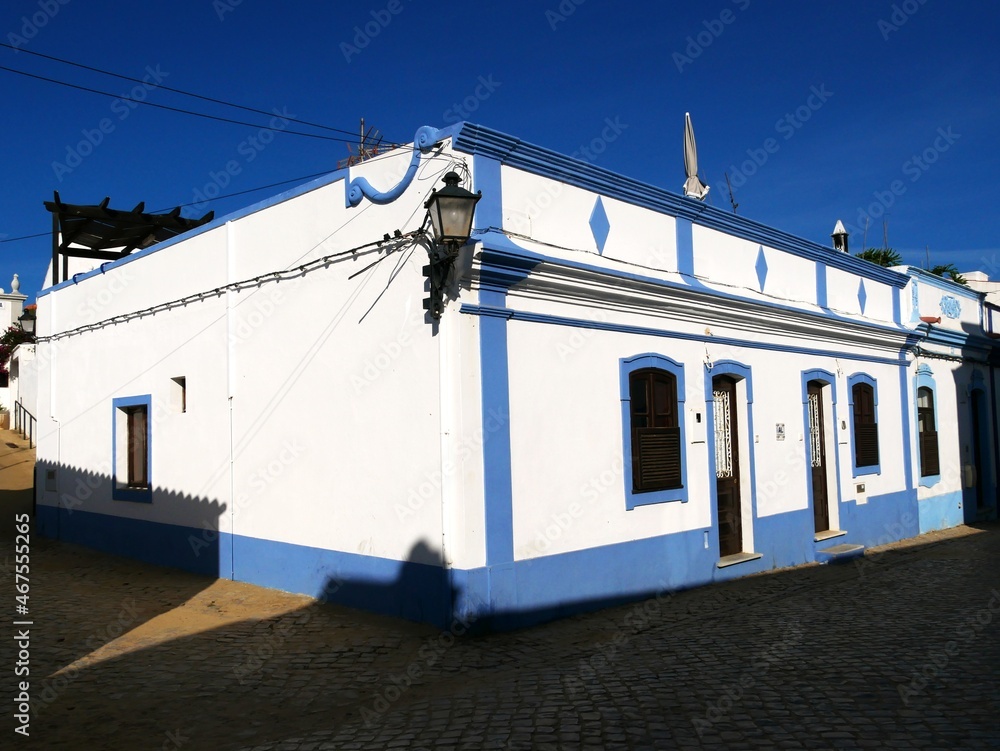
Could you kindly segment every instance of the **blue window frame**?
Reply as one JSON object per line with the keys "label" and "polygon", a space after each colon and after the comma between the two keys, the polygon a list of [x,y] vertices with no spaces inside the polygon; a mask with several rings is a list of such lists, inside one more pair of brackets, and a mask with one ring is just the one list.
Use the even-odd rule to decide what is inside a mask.
{"label": "blue window frame", "polygon": [[[622,421],[623,425],[623,456],[626,508],[630,510],[638,506],[675,501],[685,502],[689,499],[686,485],[685,388],[683,365],[661,355],[648,353],[620,359]],[[633,394],[647,402],[633,404]]]}
{"label": "blue window frame", "polygon": [[923,364],[918,367],[915,379],[918,452],[919,471],[920,475],[919,484],[924,487],[931,487],[941,480],[938,435],[939,424],[937,404],[936,385],[930,366]]}
{"label": "blue window frame", "polygon": [[848,392],[850,412],[852,443],[852,468],[854,477],[865,475],[880,474],[880,454],[877,412],[878,404],[878,388],[875,379],[864,373],[856,373],[848,377]]}
{"label": "blue window frame", "polygon": [[113,399],[112,432],[112,498],[116,500],[151,503],[152,499],[151,464],[152,423],[151,394]]}

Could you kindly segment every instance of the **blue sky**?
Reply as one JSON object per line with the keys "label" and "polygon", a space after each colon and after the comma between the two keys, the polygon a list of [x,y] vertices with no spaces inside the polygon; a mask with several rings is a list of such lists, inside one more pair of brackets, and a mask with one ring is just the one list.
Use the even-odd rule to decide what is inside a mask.
{"label": "blue sky", "polygon": [[[851,250],[860,250],[867,216],[867,246],[881,246],[885,219],[889,243],[914,265],[950,263],[1000,279],[1000,212],[994,190],[1000,170],[1000,56],[996,51],[1000,6],[965,0],[770,2],[759,0],[626,4],[594,0],[482,3],[400,0],[277,4],[258,0],[193,0],[121,4],[78,0],[8,0],[0,13],[0,41],[20,49],[0,48],[0,66],[167,105],[257,123],[248,127],[212,121],[71,89],[0,70],[3,105],[1,241],[48,231],[52,222],[42,205],[56,189],[67,203],[97,203],[109,195],[114,208],[162,209],[335,169],[348,150],[344,142],[259,130],[262,124],[341,138],[344,134],[285,121],[288,116],[354,132],[361,116],[391,141],[409,141],[420,125],[444,126],[465,118],[567,154],[587,148],[598,165],[679,193],[684,181],[682,143],[684,113],[690,110],[696,129],[701,177],[711,186],[710,203],[730,210],[724,175],[728,171],[740,214],[826,245],[837,218],[852,228]],[[29,296],[40,288],[52,241],[47,236],[0,244],[0,284],[6,289],[15,270]],[[291,187],[293,183],[198,206],[220,215]],[[28,55],[25,49],[148,81],[142,86]],[[272,112],[274,119],[174,94],[163,85]]]}

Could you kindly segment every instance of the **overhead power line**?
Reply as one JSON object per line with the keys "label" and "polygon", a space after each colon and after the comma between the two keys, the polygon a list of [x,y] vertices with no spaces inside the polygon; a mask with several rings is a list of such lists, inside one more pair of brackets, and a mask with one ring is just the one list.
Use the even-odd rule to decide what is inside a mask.
{"label": "overhead power line", "polygon": [[[223,199],[246,194],[301,180],[307,180],[328,174],[333,170],[328,170],[320,172],[276,182],[261,186],[218,196],[212,199],[205,201],[196,201],[158,209],[154,209],[150,213],[156,213],[169,210],[175,208],[180,208],[208,203]],[[51,231],[17,237],[0,239],[0,243],[6,243],[46,236],[51,236]]]}
{"label": "overhead power line", "polygon": [[[220,200],[263,190],[293,182],[311,179],[329,174],[335,170],[326,170],[319,172],[288,179],[257,187],[220,195],[204,201],[195,201],[152,210],[151,214],[170,210],[176,207],[181,208],[189,206],[206,204]],[[0,244],[52,235],[50,231],[40,233],[17,237],[0,239]],[[388,157],[390,154],[383,154],[372,158],[369,162]],[[429,157],[433,160],[437,157]]]}
{"label": "overhead power line", "polygon": [[[53,56],[16,47],[6,43],[0,42],[0,47],[4,47],[14,50],[79,68],[137,83],[146,83],[144,80]],[[183,95],[263,115],[272,116],[274,113],[175,88],[159,83],[156,88],[162,89]],[[293,117],[287,117],[288,120],[305,125],[353,136],[355,132],[347,130],[320,124]]]}
{"label": "overhead power line", "polygon": [[134,103],[208,119],[261,129],[326,140],[349,143],[353,143],[357,137],[349,138],[315,134],[258,124],[202,113],[143,100],[134,99],[116,94],[87,87],[3,66],[0,66],[0,70],[96,94]]}

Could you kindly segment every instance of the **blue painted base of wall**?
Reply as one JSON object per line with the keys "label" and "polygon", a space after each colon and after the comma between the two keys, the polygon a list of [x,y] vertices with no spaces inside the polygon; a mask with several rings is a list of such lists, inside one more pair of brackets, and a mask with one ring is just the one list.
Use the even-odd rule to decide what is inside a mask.
{"label": "blue painted base of wall", "polygon": [[919,535],[923,531],[920,527],[915,491],[909,490],[877,496],[870,496],[866,504],[858,504],[852,500],[840,504],[840,528],[847,531],[847,535],[828,542],[827,544],[850,543],[872,547]]}
{"label": "blue painted base of wall", "polygon": [[873,498],[861,507],[852,502],[840,504],[841,524],[849,533],[832,541],[815,542],[811,508],[757,519],[755,523],[755,546],[762,558],[719,569],[719,544],[713,532],[701,529],[470,570],[446,569],[427,563],[393,560],[176,526],[39,505],[36,528],[40,534],[153,563],[302,594],[377,613],[423,622],[445,629],[461,624],[460,631],[507,630],[760,572],[823,560],[822,548],[845,541],[870,546],[918,535],[933,508],[943,520],[948,501],[921,502],[919,514],[912,491]]}
{"label": "blue painted base of wall", "polygon": [[149,563],[168,566],[208,576],[219,577],[220,548],[218,535],[197,528],[151,522],[54,506],[38,504],[36,508],[36,532],[41,536],[81,545],[112,554],[136,559]]}
{"label": "blue painted base of wall", "polygon": [[917,504],[919,515],[919,529],[921,534],[937,530],[945,529],[961,525],[965,520],[963,516],[963,494],[961,490],[930,498],[918,500]]}
{"label": "blue painted base of wall", "polygon": [[449,572],[442,567],[419,562],[394,560],[242,536],[231,536],[234,553],[234,580],[307,595],[315,598],[377,613],[447,628],[454,599]]}

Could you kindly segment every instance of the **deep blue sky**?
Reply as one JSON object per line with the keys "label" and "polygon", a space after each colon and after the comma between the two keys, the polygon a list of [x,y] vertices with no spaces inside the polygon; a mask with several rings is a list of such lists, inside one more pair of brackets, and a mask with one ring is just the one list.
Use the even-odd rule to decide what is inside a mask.
{"label": "deep blue sky", "polygon": [[[418,127],[468,119],[568,154],[598,138],[609,119],[622,127],[594,161],[604,167],[679,193],[683,183],[682,138],[684,112],[691,111],[697,134],[701,177],[713,187],[709,202],[729,210],[723,174],[729,172],[740,214],[824,244],[838,218],[856,229],[851,250],[861,249],[865,212],[872,218],[867,245],[881,246],[886,212],[889,242],[912,264],[947,263],[1000,278],[1000,212],[995,188],[1000,170],[1000,54],[996,52],[1000,7],[970,0],[766,2],[762,0],[627,4],[595,0],[483,3],[400,0],[276,3],[259,0],[194,0],[127,4],[73,0],[7,0],[0,15],[0,42],[140,78],[156,70],[168,86],[353,131],[362,116],[392,141],[409,141]],[[345,143],[281,134],[261,150],[258,130],[137,106],[0,71],[3,103],[1,239],[48,231],[51,217],[42,206],[56,188],[67,203],[96,203],[110,195],[113,208],[130,208],[143,199],[149,211],[192,202],[233,159],[239,167],[223,194],[333,169],[347,153]],[[51,246],[48,237],[0,244],[0,285],[6,289],[15,270],[29,296],[38,291]],[[134,85],[0,47],[0,64],[126,96]],[[155,89],[139,92],[150,101],[265,124],[268,119]],[[291,184],[206,205],[219,215],[285,189]],[[105,121],[107,134],[78,165],[69,152]],[[355,29],[367,26],[378,34],[358,40]]]}

